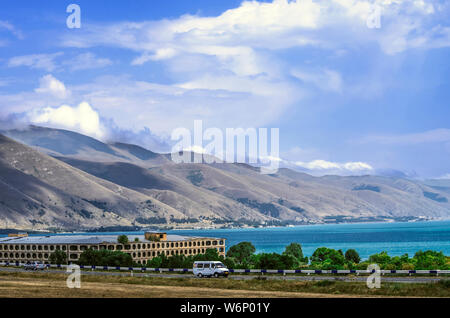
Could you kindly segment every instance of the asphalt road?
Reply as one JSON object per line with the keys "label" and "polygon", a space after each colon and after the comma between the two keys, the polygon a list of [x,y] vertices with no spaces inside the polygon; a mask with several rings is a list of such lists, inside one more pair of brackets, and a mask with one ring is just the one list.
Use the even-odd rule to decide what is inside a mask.
{"label": "asphalt road", "polygon": [[[310,281],[331,280],[349,282],[364,282],[367,280],[367,276],[334,276],[312,275],[308,276],[292,275],[282,276],[284,275],[243,275],[233,274],[228,277],[228,279],[241,280],[248,280],[260,277],[264,277],[269,280],[285,280]],[[125,272],[99,271],[88,271],[84,270],[81,271],[82,275],[107,276],[118,276],[151,277],[174,278],[194,278],[192,273],[187,274],[185,273],[144,273],[135,271],[133,272],[129,271]],[[389,282],[412,283],[425,283],[436,282],[443,279],[450,279],[447,277],[440,277],[432,276],[428,277],[406,276],[398,277],[385,275],[381,277],[381,281]],[[30,272],[21,268],[9,267],[0,267],[0,272]],[[66,273],[62,270],[52,269],[47,269],[43,271],[38,271],[38,273],[53,273],[57,274]]]}

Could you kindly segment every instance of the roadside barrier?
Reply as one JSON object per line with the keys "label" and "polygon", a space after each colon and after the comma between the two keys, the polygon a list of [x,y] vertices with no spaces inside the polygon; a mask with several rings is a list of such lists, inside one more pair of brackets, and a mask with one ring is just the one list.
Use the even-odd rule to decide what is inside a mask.
{"label": "roadside barrier", "polygon": [[[316,274],[363,274],[374,273],[377,271],[357,270],[283,270],[249,269],[229,269],[230,273],[258,273],[262,274],[266,273],[271,274],[309,274],[307,275]],[[192,269],[172,268],[157,268],[135,267],[126,267],[104,266],[88,266],[80,265],[80,269],[91,270],[108,270],[154,272],[192,272]],[[380,270],[379,272],[382,274],[433,274],[437,275],[442,274],[450,274],[450,270]],[[9,266],[18,267],[23,266],[27,263],[13,262],[0,262],[0,266]],[[68,265],[62,265],[46,264],[46,268],[67,268]]]}

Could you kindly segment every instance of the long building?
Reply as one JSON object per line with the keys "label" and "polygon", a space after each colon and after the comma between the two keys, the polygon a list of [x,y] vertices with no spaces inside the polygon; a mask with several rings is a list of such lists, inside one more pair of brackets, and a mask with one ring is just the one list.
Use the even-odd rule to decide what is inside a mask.
{"label": "long building", "polygon": [[99,250],[105,249],[113,251],[121,251],[132,256],[134,262],[145,265],[148,260],[163,254],[167,256],[178,255],[185,255],[187,256],[201,254],[205,253],[207,249],[216,249],[219,255],[225,256],[225,239],[221,238],[192,237],[188,236],[172,235],[162,232],[147,232],[143,235],[128,235],[129,244],[119,244],[117,235],[66,235],[44,236],[11,235],[7,237],[0,238],[0,262],[19,262],[38,261],[48,264],[50,255],[57,250],[61,250],[67,253],[67,260],[70,262],[76,262],[84,251],[88,249]]}

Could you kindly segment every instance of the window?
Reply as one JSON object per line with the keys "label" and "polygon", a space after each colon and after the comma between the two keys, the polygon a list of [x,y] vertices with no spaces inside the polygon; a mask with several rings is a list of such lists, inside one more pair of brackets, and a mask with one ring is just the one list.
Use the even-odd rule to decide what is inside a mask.
{"label": "window", "polygon": [[204,266],[204,264],[202,263],[198,263],[197,266],[197,268],[203,268]]}
{"label": "window", "polygon": [[77,259],[78,257],[78,255],[76,254],[70,254],[70,259]]}
{"label": "window", "polygon": [[221,239],[219,242],[220,245],[223,245],[224,243],[223,239],[222,241]]}

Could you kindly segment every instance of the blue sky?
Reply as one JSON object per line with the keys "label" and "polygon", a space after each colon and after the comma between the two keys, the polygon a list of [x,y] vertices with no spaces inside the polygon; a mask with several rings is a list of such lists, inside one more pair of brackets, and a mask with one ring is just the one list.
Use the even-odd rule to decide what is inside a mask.
{"label": "blue sky", "polygon": [[[233,1],[46,1],[13,1],[1,3],[0,15],[0,117],[12,121],[76,130],[103,140],[117,139],[156,148],[155,138],[166,140],[175,127],[192,128],[194,119],[203,119],[205,127],[280,127],[280,156],[284,164],[318,174],[363,174],[395,169],[420,178],[450,178],[450,106],[450,61],[450,5],[444,1],[369,0],[365,1],[343,0],[322,1],[315,0],[249,2]],[[81,29],[68,29],[66,8],[71,2],[81,6]],[[379,9],[380,28],[369,28],[367,22]]]}

